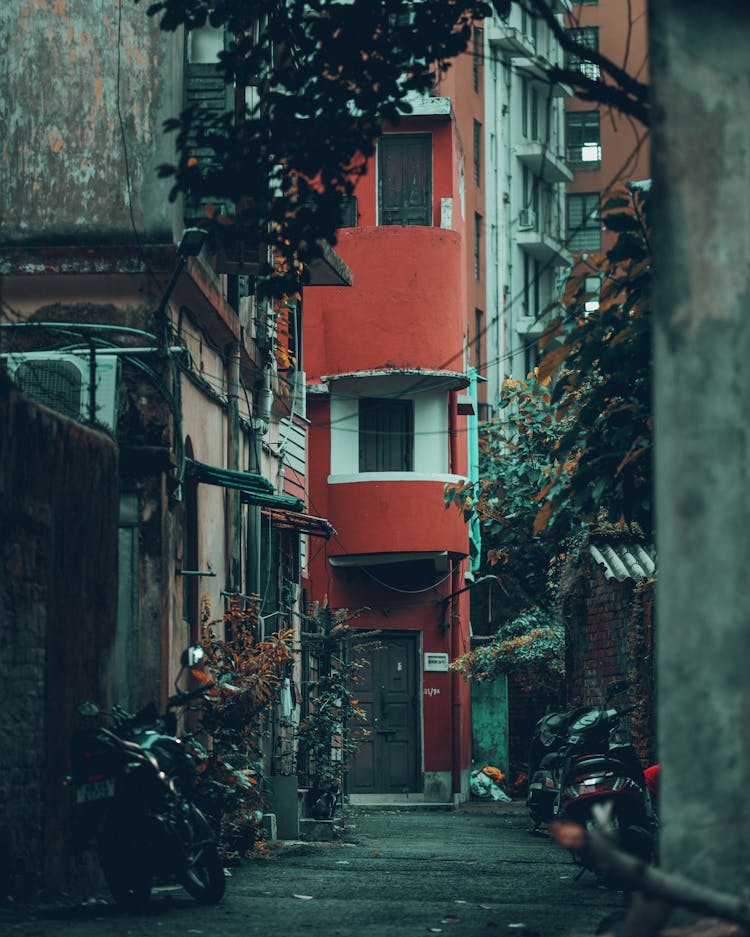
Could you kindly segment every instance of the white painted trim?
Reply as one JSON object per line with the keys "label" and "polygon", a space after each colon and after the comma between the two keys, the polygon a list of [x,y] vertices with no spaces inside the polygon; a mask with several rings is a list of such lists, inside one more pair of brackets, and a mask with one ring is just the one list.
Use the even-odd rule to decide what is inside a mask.
{"label": "white painted trim", "polygon": [[329,475],[327,480],[328,484],[368,483],[373,482],[441,482],[445,484],[454,484],[467,481],[465,476],[450,474],[433,474],[401,472],[368,472],[349,475]]}

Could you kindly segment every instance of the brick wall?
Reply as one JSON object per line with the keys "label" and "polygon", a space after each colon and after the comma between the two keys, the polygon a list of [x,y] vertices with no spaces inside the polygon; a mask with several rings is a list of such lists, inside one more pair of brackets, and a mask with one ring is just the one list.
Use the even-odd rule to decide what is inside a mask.
{"label": "brick wall", "polygon": [[608,688],[616,681],[628,681],[629,689],[612,700],[613,705],[642,701],[642,707],[629,719],[632,738],[644,762],[651,762],[655,757],[654,716],[654,662],[652,658],[652,617],[653,585],[645,581],[638,584],[630,578],[621,582],[606,579],[600,566],[589,559],[583,561],[563,602],[566,630],[566,657],[568,704],[570,708],[581,705],[604,706]]}
{"label": "brick wall", "polygon": [[118,491],[117,447],[108,437],[85,428],[19,396],[0,373],[0,647],[2,651],[2,715],[0,736],[3,764],[0,781],[0,895],[17,895],[64,887],[71,870],[69,852],[72,809],[70,790],[62,783],[69,770],[69,741],[78,700],[102,697],[116,623],[116,567]]}

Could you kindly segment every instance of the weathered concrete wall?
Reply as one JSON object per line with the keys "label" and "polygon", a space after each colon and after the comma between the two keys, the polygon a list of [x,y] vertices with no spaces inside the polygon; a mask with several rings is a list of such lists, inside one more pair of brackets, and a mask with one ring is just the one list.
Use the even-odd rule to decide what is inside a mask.
{"label": "weathered concrete wall", "polygon": [[0,240],[7,243],[132,243],[131,202],[135,224],[147,241],[171,241],[172,222],[167,197],[170,182],[156,179],[156,166],[173,160],[174,137],[163,133],[162,122],[180,112],[180,36],[164,33],[147,17],[144,6],[126,2],[105,5],[94,13],[90,0],[6,0],[0,7],[0,122],[6,130],[0,150],[0,180],[5,208],[0,224]]}
{"label": "weathered concrete wall", "polygon": [[654,207],[655,331],[654,368],[655,397],[657,540],[660,559],[657,630],[662,798],[661,857],[665,869],[680,871],[698,882],[748,897],[750,803],[746,795],[750,782],[750,681],[750,527],[746,497],[750,484],[750,314],[750,198],[750,6],[730,0],[713,2],[709,15],[698,0],[662,0],[651,5],[651,63],[655,112],[651,138],[656,202]]}
{"label": "weathered concrete wall", "polygon": [[115,632],[117,556],[117,448],[111,440],[19,397],[0,374],[0,639],[3,667],[0,748],[3,753],[3,770],[0,774],[0,885],[3,895],[62,887],[72,872],[68,855],[72,806],[70,790],[62,785],[69,768],[69,740],[75,717],[75,704],[85,698],[103,699]]}

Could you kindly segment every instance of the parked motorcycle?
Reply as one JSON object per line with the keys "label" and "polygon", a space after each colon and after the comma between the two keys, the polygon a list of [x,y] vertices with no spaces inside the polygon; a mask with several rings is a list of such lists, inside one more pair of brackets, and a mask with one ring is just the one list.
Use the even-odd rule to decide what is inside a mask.
{"label": "parked motorcycle", "polygon": [[[200,903],[218,903],[225,891],[225,875],[214,832],[207,818],[191,800],[196,772],[194,760],[186,745],[177,736],[175,711],[206,692],[210,684],[190,692],[178,691],[168,699],[166,711],[160,715],[153,703],[134,715],[114,706],[111,727],[82,728],[72,738],[72,764],[76,798],[76,836],[80,849],[94,844],[109,889],[118,904],[131,907],[146,903],[154,885],[178,882]],[[183,656],[183,669],[198,662],[200,647],[189,648]],[[88,701],[77,708],[83,716],[100,715],[99,706]]]}
{"label": "parked motorcycle", "polygon": [[568,820],[590,827],[594,822],[594,805],[605,802],[611,803],[609,826],[620,847],[643,858],[650,858],[655,848],[655,817],[643,770],[633,746],[621,731],[621,718],[635,708],[631,705],[617,709],[579,708],[563,713],[553,713],[542,718],[537,725],[531,750],[527,806],[536,825],[554,820]]}

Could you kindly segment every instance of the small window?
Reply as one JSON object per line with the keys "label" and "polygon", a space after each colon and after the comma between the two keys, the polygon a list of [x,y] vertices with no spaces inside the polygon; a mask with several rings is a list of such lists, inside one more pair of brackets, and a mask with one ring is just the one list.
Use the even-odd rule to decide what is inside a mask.
{"label": "small window", "polygon": [[473,55],[472,59],[473,73],[473,90],[479,93],[480,85],[480,68],[482,64],[482,56],[483,32],[482,28],[475,26],[473,30]]}
{"label": "small window", "polygon": [[417,225],[430,226],[432,222],[432,186],[431,182],[432,144],[431,134],[385,134],[378,144],[379,199],[379,224],[384,225]]}
{"label": "small window", "polygon": [[482,231],[483,219],[480,214],[475,213],[474,263],[474,275],[477,280],[481,279],[481,266],[482,244]]}
{"label": "small window", "polygon": [[477,372],[481,372],[482,366],[482,340],[484,332],[483,323],[483,313],[481,309],[475,308],[475,333],[474,337],[475,349],[475,355],[473,364]]}
{"label": "small window", "polygon": [[539,124],[539,96],[538,91],[534,86],[531,90],[531,124],[530,128],[532,141],[537,141],[540,139]]}
{"label": "small window", "polygon": [[568,194],[567,199],[567,245],[570,250],[578,251],[585,250],[598,250],[601,246],[600,201],[600,193],[584,193]]}
{"label": "small window", "polygon": [[379,398],[362,398],[359,403],[359,472],[408,472],[413,470],[414,427],[413,404],[412,400],[403,400]]}
{"label": "small window", "polygon": [[477,187],[481,186],[481,156],[482,134],[482,124],[478,121],[474,119],[473,126],[474,164],[474,179]]}
{"label": "small window", "polygon": [[356,196],[351,195],[349,196],[343,196],[341,200],[341,228],[347,228],[356,227],[358,223],[358,201]]}
{"label": "small window", "polygon": [[598,275],[586,276],[584,287],[586,294],[590,294],[584,304],[585,313],[588,314],[598,311],[600,305],[599,298],[601,283],[601,279]]}
{"label": "small window", "polygon": [[529,125],[529,107],[528,103],[529,93],[529,81],[525,78],[521,78],[521,129],[523,137],[528,137]]}
{"label": "small window", "polygon": [[570,167],[577,170],[590,169],[595,169],[599,167],[601,159],[600,128],[600,115],[598,109],[582,111],[571,111],[566,113],[566,128],[567,160]]}
{"label": "small window", "polygon": [[[597,27],[582,27],[567,29],[568,36],[581,45],[590,50],[598,52],[599,48],[599,31]],[[567,67],[572,70],[577,70],[590,79],[595,80],[600,77],[599,65],[588,61],[582,56],[569,52],[567,56]]]}

